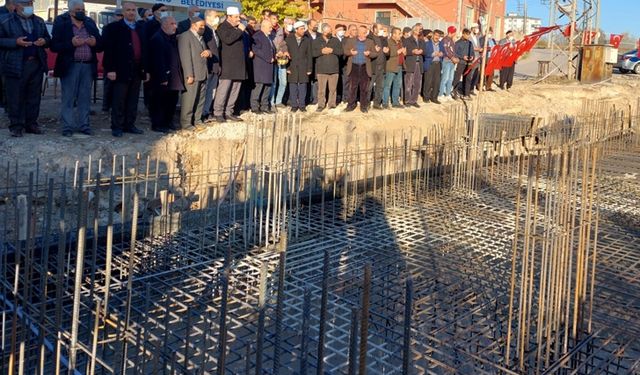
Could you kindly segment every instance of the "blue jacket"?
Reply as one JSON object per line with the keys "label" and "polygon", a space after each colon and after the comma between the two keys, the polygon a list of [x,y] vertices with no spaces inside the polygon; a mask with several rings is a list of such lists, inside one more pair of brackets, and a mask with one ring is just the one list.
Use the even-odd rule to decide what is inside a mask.
{"label": "blue jacket", "polygon": [[[432,54],[434,53],[434,50],[432,41],[425,41],[424,52],[424,61],[423,65],[425,73],[428,69],[429,69],[433,62],[433,58]],[[441,39],[438,43],[440,52],[444,52],[444,46]],[[444,57],[444,56],[440,58],[441,63]]]}
{"label": "blue jacket", "polygon": [[[2,66],[2,71],[4,75],[12,77],[21,77],[23,69],[23,47],[18,47],[15,41],[19,38],[25,36],[19,16],[15,13],[11,13],[0,18],[0,66]],[[34,15],[32,17],[33,27],[33,31],[35,39],[43,38],[46,42],[44,46],[37,47],[37,56],[40,61],[43,74],[47,69],[47,57],[45,49],[50,43],[50,37],[43,19]]]}
{"label": "blue jacket", "polygon": [[254,54],[253,59],[253,63],[254,81],[257,83],[272,84],[274,80],[275,47],[267,35],[265,35],[262,31],[258,31],[252,36],[253,43],[252,50]]}
{"label": "blue jacket", "polygon": [[[59,77],[64,77],[67,73],[74,59],[75,48],[71,42],[74,36],[71,15],[67,12],[56,17],[53,26],[52,32],[51,51],[57,53],[54,71],[54,76]],[[94,79],[97,75],[97,63],[96,52],[101,52],[103,48],[102,43],[102,38],[94,22],[91,18],[87,17],[83,23],[88,33],[96,39],[96,45],[91,48],[92,70]]]}

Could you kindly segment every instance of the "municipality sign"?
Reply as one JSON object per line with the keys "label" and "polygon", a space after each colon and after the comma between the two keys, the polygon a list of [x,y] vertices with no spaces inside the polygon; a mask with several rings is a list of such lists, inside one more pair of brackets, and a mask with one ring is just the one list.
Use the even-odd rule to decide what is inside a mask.
{"label": "municipality sign", "polygon": [[152,4],[158,3],[162,3],[168,6],[179,7],[187,7],[193,5],[197,6],[204,10],[208,9],[225,12],[228,7],[237,7],[241,10],[241,5],[239,2],[231,1],[202,0],[201,0],[140,0],[139,2],[147,3]]}

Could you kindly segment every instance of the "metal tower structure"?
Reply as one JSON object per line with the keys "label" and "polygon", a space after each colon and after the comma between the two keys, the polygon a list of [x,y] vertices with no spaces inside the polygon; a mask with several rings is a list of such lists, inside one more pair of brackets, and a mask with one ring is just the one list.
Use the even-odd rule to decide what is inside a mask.
{"label": "metal tower structure", "polygon": [[[541,4],[549,6],[549,25],[576,25],[569,29],[569,37],[558,38],[554,33],[549,33],[548,46],[552,51],[553,58],[551,60],[554,67],[551,73],[558,71],[570,79],[576,79],[578,51],[582,46],[583,40],[583,34],[586,30],[599,31],[600,23],[600,12],[602,0],[541,0]],[[555,57],[559,54],[566,56],[567,61],[567,65],[555,63]]]}

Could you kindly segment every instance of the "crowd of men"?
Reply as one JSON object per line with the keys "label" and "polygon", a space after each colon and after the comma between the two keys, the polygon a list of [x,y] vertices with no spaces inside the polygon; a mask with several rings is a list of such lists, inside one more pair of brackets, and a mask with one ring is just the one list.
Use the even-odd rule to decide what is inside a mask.
{"label": "crowd of men", "polygon": [[[403,29],[376,24],[371,26],[320,24],[317,20],[301,21],[286,17],[281,22],[278,14],[265,9],[260,20],[242,15],[237,7],[229,7],[222,18],[214,11],[202,12],[196,5],[188,8],[188,18],[178,23],[163,3],[157,3],[151,9],[137,8],[133,2],[124,2],[115,21],[105,26],[101,34],[92,19],[86,16],[83,0],[68,0],[68,11],[56,17],[50,37],[42,19],[34,14],[32,0],[8,0],[0,10],[0,75],[12,136],[20,137],[25,133],[42,134],[37,122],[43,77],[47,69],[46,47],[56,54],[54,76],[60,78],[62,94],[61,112],[62,134],[70,137],[75,131],[91,136],[90,115],[91,90],[98,73],[98,53],[103,51],[104,91],[103,110],[111,112],[111,128],[113,137],[121,137],[124,133],[143,134],[136,124],[139,98],[142,91],[153,131],[165,133],[195,128],[209,122],[241,121],[240,111],[248,110],[256,114],[269,114],[281,109],[286,102],[292,112],[306,112],[308,105],[316,105],[317,113],[346,102],[345,111],[377,109],[420,107],[419,100],[439,104],[446,100],[469,99],[482,83],[479,63],[497,43],[514,46],[513,32],[499,42],[493,38],[491,29],[482,34],[477,23],[463,30],[459,39],[457,29],[452,25],[445,31],[424,29],[420,23]],[[513,83],[514,66],[501,68],[499,87],[508,90]],[[493,72],[485,72],[485,90],[493,91]],[[179,101],[180,107],[179,121],[173,122]]]}

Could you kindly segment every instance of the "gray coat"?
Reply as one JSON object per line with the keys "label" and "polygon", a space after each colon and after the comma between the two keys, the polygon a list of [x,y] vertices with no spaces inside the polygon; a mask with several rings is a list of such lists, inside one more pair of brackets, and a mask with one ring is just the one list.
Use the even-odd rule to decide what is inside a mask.
{"label": "gray coat", "polygon": [[200,57],[200,54],[206,50],[203,37],[201,42],[192,31],[188,30],[178,36],[178,47],[183,74],[186,83],[187,77],[194,77],[195,82],[207,80],[208,74],[207,58]]}
{"label": "gray coat", "polygon": [[[11,13],[0,18],[0,66],[2,66],[2,71],[4,75],[12,77],[21,77],[23,69],[23,47],[18,47],[16,41],[18,38],[26,35],[22,27],[21,21],[16,13]],[[45,48],[49,46],[51,39],[44,22],[42,18],[34,15],[32,17],[34,40],[42,38],[46,41],[45,45],[41,47],[37,47],[37,56],[40,61],[43,72],[48,69]]]}

